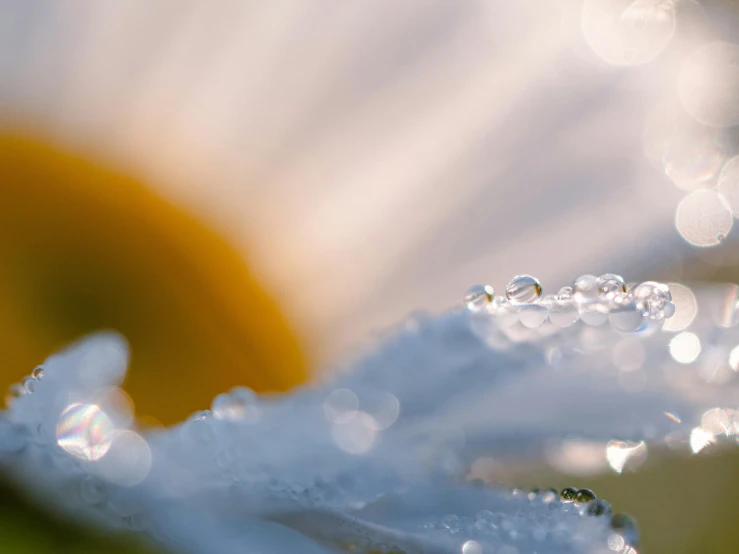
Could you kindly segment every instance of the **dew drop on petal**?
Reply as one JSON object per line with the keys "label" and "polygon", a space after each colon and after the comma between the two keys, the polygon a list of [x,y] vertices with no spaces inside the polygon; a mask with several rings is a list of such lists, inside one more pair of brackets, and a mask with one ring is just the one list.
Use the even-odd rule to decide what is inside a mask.
{"label": "dew drop on petal", "polygon": [[506,297],[512,304],[529,304],[538,301],[542,295],[542,288],[539,282],[535,277],[528,275],[518,275],[513,278],[506,287]]}
{"label": "dew drop on petal", "polygon": [[522,324],[523,325],[528,328],[536,328],[542,325],[547,319],[549,312],[546,307],[538,304],[523,305],[518,312],[519,319]]}
{"label": "dew drop on petal", "polygon": [[33,377],[29,377],[24,380],[23,384],[24,390],[25,388],[26,393],[31,394],[35,391],[36,385],[39,383]]}
{"label": "dew drop on petal", "polygon": [[578,277],[573,284],[574,297],[577,302],[584,303],[597,299],[599,295],[598,284],[598,278],[594,275],[586,274]]}
{"label": "dew drop on petal", "polygon": [[235,387],[229,392],[218,395],[214,400],[211,407],[211,412],[216,419],[236,420],[247,422],[255,422],[261,418],[261,411],[257,394],[252,390],[246,387]]}
{"label": "dew drop on petal", "polygon": [[675,223],[677,230],[684,239],[692,245],[704,247],[717,245],[724,239],[731,229],[733,224],[733,216],[725,200],[716,192],[709,190],[698,190],[689,194],[681,201],[676,210]]}
{"label": "dew drop on petal", "polygon": [[597,283],[599,295],[603,298],[607,299],[611,299],[621,295],[626,292],[625,282],[621,276],[614,274],[604,274],[597,278]]}
{"label": "dew drop on petal", "polygon": [[462,524],[459,517],[453,514],[450,514],[443,517],[441,521],[441,526],[449,532],[454,534],[458,532],[462,529]]}
{"label": "dew drop on petal", "polygon": [[560,493],[560,499],[564,502],[574,502],[577,495],[577,489],[570,487],[568,487],[563,489]]}
{"label": "dew drop on petal", "polygon": [[93,461],[98,460],[106,454],[110,448],[114,428],[109,418],[97,405],[89,404],[73,403],[64,410],[59,419],[56,429],[57,444],[68,453],[78,458]]}
{"label": "dew drop on petal", "polygon": [[636,309],[645,317],[658,320],[664,318],[664,310],[667,303],[671,301],[671,294],[669,288],[664,284],[651,281],[647,281],[636,286],[631,292],[635,302]]}
{"label": "dew drop on petal", "polygon": [[468,310],[472,312],[478,312],[485,309],[492,303],[494,296],[494,290],[492,286],[488,285],[475,285],[468,290],[464,298],[464,302]]}
{"label": "dew drop on petal", "polygon": [[41,381],[44,377],[45,376],[43,367],[42,366],[38,366],[32,371],[31,376],[33,378],[37,380],[37,381]]}
{"label": "dew drop on petal", "polygon": [[596,496],[591,489],[581,489],[577,491],[574,501],[577,504],[584,504],[589,503],[595,500]]}
{"label": "dew drop on petal", "polygon": [[609,503],[602,499],[596,499],[588,505],[587,509],[586,514],[590,516],[612,516],[612,509]]}

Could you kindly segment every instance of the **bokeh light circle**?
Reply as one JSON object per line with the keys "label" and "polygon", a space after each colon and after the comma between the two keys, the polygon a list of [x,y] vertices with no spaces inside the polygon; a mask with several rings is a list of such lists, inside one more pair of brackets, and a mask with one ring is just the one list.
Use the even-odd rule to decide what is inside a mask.
{"label": "bokeh light circle", "polygon": [[680,203],[676,212],[676,227],[682,237],[692,245],[704,247],[717,245],[724,239],[731,229],[733,224],[733,216],[726,202],[718,193],[708,190],[698,190],[687,195]]}

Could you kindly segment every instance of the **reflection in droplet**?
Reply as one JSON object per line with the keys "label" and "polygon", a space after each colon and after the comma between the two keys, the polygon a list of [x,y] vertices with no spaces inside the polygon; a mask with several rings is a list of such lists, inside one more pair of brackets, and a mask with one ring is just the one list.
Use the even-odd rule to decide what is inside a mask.
{"label": "reflection in droplet", "polygon": [[726,127],[739,124],[739,104],[735,101],[739,93],[739,45],[717,41],[700,47],[685,61],[680,73],[678,89],[680,99],[686,111],[699,121],[708,125],[719,127]]}
{"label": "reflection in droplet", "polygon": [[534,302],[540,299],[542,295],[542,288],[540,283],[535,277],[528,275],[519,275],[514,277],[506,287],[506,296],[511,303],[518,304],[526,304]]}
{"label": "reflection in droplet", "polygon": [[606,457],[611,468],[620,475],[626,467],[633,469],[643,464],[647,456],[647,448],[646,443],[642,441],[637,443],[614,440],[609,442],[606,448]]}
{"label": "reflection in droplet", "polygon": [[676,226],[683,239],[696,246],[712,246],[720,243],[726,236],[732,228],[733,218],[731,211],[721,196],[714,191],[704,190],[698,190],[687,195],[680,203],[676,212]]}
{"label": "reflection in droplet", "polygon": [[583,303],[588,301],[597,299],[599,296],[599,286],[598,279],[595,275],[585,274],[576,278],[573,284],[574,298],[579,302]]}
{"label": "reflection in droplet", "polygon": [[694,362],[698,357],[701,351],[701,342],[696,334],[689,332],[682,332],[675,336],[669,343],[669,351],[674,360],[682,364],[688,364]]}
{"label": "reflection in droplet", "polygon": [[213,416],[217,419],[235,420],[252,423],[258,421],[261,417],[261,411],[257,394],[252,390],[246,387],[239,386],[233,388],[227,393],[220,394],[214,399],[211,407]]}
{"label": "reflection in droplet", "polygon": [[128,487],[136,485],[145,479],[150,472],[152,461],[152,452],[147,442],[141,435],[129,430],[125,430],[113,433],[110,449],[105,456],[98,461],[94,468],[95,473],[109,482]]}
{"label": "reflection in droplet", "polygon": [[81,459],[93,461],[98,460],[106,455],[111,445],[111,438],[114,431],[113,425],[107,415],[97,405],[89,404],[74,403],[67,407],[60,416],[56,429],[57,444],[70,454]]}
{"label": "reflection in droplet", "polygon": [[698,453],[708,446],[714,443],[715,441],[714,435],[701,427],[696,427],[691,431],[690,438],[690,446],[693,453]]}
{"label": "reflection in droplet", "polygon": [[324,401],[323,406],[325,416],[331,423],[346,423],[353,419],[357,413],[359,406],[359,400],[356,394],[349,389],[338,389],[331,392]]}
{"label": "reflection in droplet", "polygon": [[697,314],[697,301],[695,296],[691,289],[684,285],[679,283],[669,283],[668,286],[672,296],[672,301],[675,305],[676,310],[674,315],[666,320],[662,330],[669,331],[680,331],[686,329],[693,321]]}
{"label": "reflection in droplet", "polygon": [[371,448],[374,442],[376,434],[377,424],[370,415],[364,412],[359,412],[351,420],[345,423],[337,423],[332,426],[332,436],[335,443],[340,449],[350,454],[358,455],[368,452]]}
{"label": "reflection in droplet", "polygon": [[676,27],[673,0],[586,0],[583,6],[581,24],[584,37],[595,53],[608,64],[619,66],[632,66],[648,63],[658,56],[667,46],[672,38]]}

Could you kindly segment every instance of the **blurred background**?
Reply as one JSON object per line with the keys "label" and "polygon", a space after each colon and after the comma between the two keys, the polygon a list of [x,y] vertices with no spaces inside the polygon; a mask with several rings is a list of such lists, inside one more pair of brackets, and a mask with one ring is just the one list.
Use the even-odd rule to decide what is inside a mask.
{"label": "blurred background", "polygon": [[[552,292],[581,273],[621,272],[628,281],[657,277],[668,282],[739,279],[739,249],[731,231],[739,206],[739,6],[734,0],[428,0],[344,2],[339,0],[203,1],[198,0],[106,1],[0,0],[0,295],[0,384],[10,386],[50,353],[83,334],[103,328],[119,330],[130,340],[133,364],[124,386],[140,420],[149,425],[171,424],[208,405],[215,395],[238,383],[263,391],[281,391],[331,370],[370,336],[416,310],[439,310],[458,303],[468,285],[482,280],[501,290],[515,273],[532,273]],[[736,552],[739,544],[731,525],[739,479],[736,455],[719,454],[694,460],[663,460],[632,475],[579,478],[642,523],[645,552]],[[21,509],[14,498],[5,511],[16,514],[11,552],[60,552],[57,539],[40,541],[18,529],[42,516]],[[496,472],[497,479],[569,485],[572,478],[533,466],[525,476]],[[70,552],[106,551],[97,539],[68,536]],[[71,533],[66,525],[48,525],[49,533]]]}

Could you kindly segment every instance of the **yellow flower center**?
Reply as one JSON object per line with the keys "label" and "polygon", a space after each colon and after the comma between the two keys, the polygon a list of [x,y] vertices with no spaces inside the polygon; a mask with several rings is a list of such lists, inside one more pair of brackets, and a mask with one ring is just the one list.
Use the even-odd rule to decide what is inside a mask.
{"label": "yellow flower center", "polygon": [[138,414],[150,415],[165,424],[180,420],[193,410],[207,408],[213,396],[239,383],[260,391],[285,390],[306,379],[306,362],[296,338],[277,305],[251,275],[241,255],[218,234],[135,179],[50,145],[13,135],[0,135],[0,353],[3,361],[0,385],[7,385],[27,374],[42,358],[81,335],[100,329],[115,329],[129,339],[133,358],[125,387],[135,401]]}

